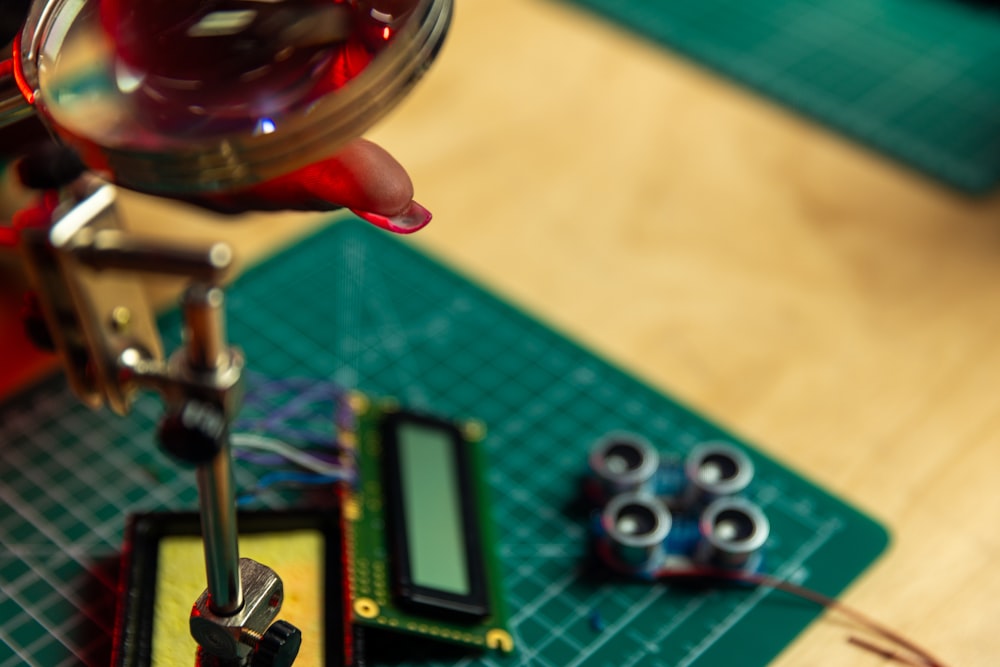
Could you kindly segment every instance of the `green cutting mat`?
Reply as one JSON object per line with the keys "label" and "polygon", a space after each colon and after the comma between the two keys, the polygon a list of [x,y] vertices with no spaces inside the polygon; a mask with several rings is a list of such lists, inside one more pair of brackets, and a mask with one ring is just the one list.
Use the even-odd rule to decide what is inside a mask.
{"label": "green cutting mat", "polygon": [[640,33],[946,183],[969,192],[983,192],[1000,181],[1000,8],[989,0],[571,0],[592,9]]}
{"label": "green cutting mat", "polygon": [[[477,416],[491,427],[485,443],[507,595],[519,651],[512,657],[492,656],[459,664],[528,665],[533,667],[738,665],[748,667],[766,664],[819,612],[807,604],[761,588],[700,593],[661,585],[616,582],[587,572],[585,523],[576,509],[577,484],[591,441],[612,428],[640,431],[678,455],[708,439],[737,439],[410,248],[359,222],[341,222],[246,275],[230,291],[231,338],[245,348],[251,368],[270,377],[308,376],[329,379],[378,395],[394,395],[410,406],[452,416]],[[193,474],[176,469],[157,449],[150,432],[161,412],[157,398],[144,397],[127,420],[81,408],[61,383],[53,382],[0,409],[0,667],[107,664],[115,563],[127,512],[196,507]],[[752,497],[766,509],[772,524],[768,570],[833,595],[841,591],[884,549],[888,536],[877,524],[771,460],[751,452],[759,473]],[[251,485],[250,470],[241,464],[236,475],[240,487]],[[163,321],[172,331],[179,323],[175,314]]]}

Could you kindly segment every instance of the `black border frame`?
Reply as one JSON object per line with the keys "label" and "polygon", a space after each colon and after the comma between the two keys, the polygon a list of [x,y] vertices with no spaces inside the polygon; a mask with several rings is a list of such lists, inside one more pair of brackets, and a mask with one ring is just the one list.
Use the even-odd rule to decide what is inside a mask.
{"label": "black border frame", "polygon": [[[424,414],[406,411],[385,413],[379,425],[382,446],[384,491],[387,503],[387,529],[395,594],[400,604],[424,615],[445,620],[471,623],[480,621],[491,613],[481,533],[479,526],[479,506],[468,442],[454,423]],[[446,433],[458,478],[455,482],[459,492],[465,561],[469,577],[469,593],[462,595],[418,585],[413,581],[408,538],[410,528],[405,519],[403,484],[400,465],[398,432],[404,424],[414,424]]]}
{"label": "black border frame", "polygon": [[[118,591],[118,609],[115,630],[112,667],[147,667],[151,664],[153,619],[160,539],[171,536],[201,536],[199,513],[153,512],[131,516],[127,526]],[[348,603],[340,511],[338,506],[320,510],[288,510],[239,513],[238,522],[240,534],[247,534],[301,530],[317,530],[323,535],[325,544],[323,593],[324,605],[324,651],[326,667],[341,667],[351,660],[352,645],[348,638],[351,631],[346,607]]]}

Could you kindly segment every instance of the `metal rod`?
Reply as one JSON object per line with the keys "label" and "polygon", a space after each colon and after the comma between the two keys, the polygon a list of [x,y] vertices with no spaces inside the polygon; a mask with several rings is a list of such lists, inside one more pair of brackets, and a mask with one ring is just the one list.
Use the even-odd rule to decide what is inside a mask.
{"label": "metal rod", "polygon": [[227,435],[223,448],[211,462],[199,465],[196,473],[199,495],[206,567],[207,585],[210,596],[210,606],[213,612],[221,616],[231,615],[239,611],[243,604],[242,582],[240,577],[234,490],[232,476],[230,448]]}
{"label": "metal rod", "polygon": [[[220,615],[231,615],[239,611],[243,604],[242,582],[240,578],[235,496],[228,428],[223,435],[222,447],[212,460],[197,467],[197,479],[210,606],[213,612]],[[224,297],[222,290],[214,286],[195,284],[186,291],[183,300],[187,363],[194,372],[214,373],[227,366],[229,356],[225,338]]]}
{"label": "metal rod", "polygon": [[234,255],[229,245],[221,242],[203,246],[170,245],[158,239],[146,238],[119,230],[105,229],[93,234],[88,243],[81,243],[72,249],[74,257],[83,264],[96,270],[113,269],[151,274],[181,276],[208,283],[220,282],[232,265]]}
{"label": "metal rod", "polygon": [[183,309],[185,328],[185,342],[188,367],[197,373],[211,373],[225,367],[228,362],[228,351],[224,315],[224,294],[221,288],[202,284],[195,284],[187,289],[183,298]]}

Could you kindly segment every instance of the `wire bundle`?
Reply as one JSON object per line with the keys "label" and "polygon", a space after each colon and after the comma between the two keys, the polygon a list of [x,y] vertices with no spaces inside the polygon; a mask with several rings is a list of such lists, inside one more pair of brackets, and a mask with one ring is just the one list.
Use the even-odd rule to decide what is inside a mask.
{"label": "wire bundle", "polygon": [[350,424],[354,417],[344,400],[345,392],[333,382],[304,378],[272,379],[249,372],[247,393],[242,414],[234,423],[231,443],[237,459],[268,468],[292,465],[298,470],[271,470],[262,474],[253,487],[239,496],[236,503],[244,505],[258,498],[263,491],[277,486],[299,488],[354,480],[355,473],[350,461],[346,462],[344,452],[337,442],[337,427]]}

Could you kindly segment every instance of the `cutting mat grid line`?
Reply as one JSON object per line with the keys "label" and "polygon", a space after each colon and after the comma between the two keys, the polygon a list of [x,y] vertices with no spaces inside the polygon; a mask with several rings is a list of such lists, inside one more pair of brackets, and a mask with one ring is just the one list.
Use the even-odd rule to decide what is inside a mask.
{"label": "cutting mat grid line", "polygon": [[677,51],[882,152],[959,189],[976,193],[988,191],[1000,181],[1000,52],[1000,11],[991,3],[968,0],[706,0],[568,0],[598,12],[648,38]]}
{"label": "cutting mat grid line", "polygon": [[[616,581],[588,567],[586,513],[579,505],[578,484],[591,443],[609,429],[638,430],[675,456],[682,456],[699,442],[713,439],[740,440],[644,385],[412,249],[362,225],[342,222],[242,277],[229,292],[230,336],[244,348],[255,377],[343,379],[369,394],[397,396],[411,406],[447,415],[482,419],[489,429],[485,444],[512,628],[521,649],[512,656],[465,659],[457,664],[553,666],[664,665],[767,664],[820,610],[744,590],[684,591],[658,585]],[[108,621],[93,606],[94,599],[111,600],[113,581],[105,572],[117,553],[126,513],[156,509],[192,509],[197,505],[193,476],[157,451],[151,435],[161,408],[155,397],[142,397],[134,413],[125,419],[79,407],[64,386],[56,381],[0,409],[0,499],[6,502],[0,521],[0,664],[98,664],[106,658]],[[773,526],[768,568],[831,594],[839,592],[885,548],[886,534],[876,524],[783,467],[750,450],[759,474],[753,497],[767,510]],[[177,345],[178,315],[161,320],[170,347]],[[253,485],[253,470],[237,465],[238,487]],[[593,615],[604,618],[605,631],[594,630]],[[450,664],[414,660],[413,666]],[[264,496],[279,504],[281,495]]]}

